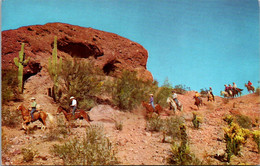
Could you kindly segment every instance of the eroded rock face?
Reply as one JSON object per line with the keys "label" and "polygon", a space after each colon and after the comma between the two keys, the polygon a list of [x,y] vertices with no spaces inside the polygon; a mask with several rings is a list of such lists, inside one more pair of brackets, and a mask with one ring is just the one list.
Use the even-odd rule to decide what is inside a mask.
{"label": "eroded rock face", "polygon": [[147,50],[137,43],[115,34],[94,29],[81,27],[62,23],[49,23],[44,25],[38,25],[22,27],[18,29],[5,31],[2,32],[2,68],[6,68],[14,66],[13,58],[18,56],[21,47],[21,43],[25,43],[25,52],[26,56],[30,56],[31,58],[29,65],[23,69],[26,74],[31,74],[40,71],[42,67],[47,68],[48,60],[52,53],[54,36],[58,36],[58,56],[63,57],[76,57],[86,59],[92,62],[103,70],[108,75],[119,76],[124,68],[131,71],[136,71],[139,77],[145,80],[153,80],[152,74],[147,70],[146,66],[148,55]]}

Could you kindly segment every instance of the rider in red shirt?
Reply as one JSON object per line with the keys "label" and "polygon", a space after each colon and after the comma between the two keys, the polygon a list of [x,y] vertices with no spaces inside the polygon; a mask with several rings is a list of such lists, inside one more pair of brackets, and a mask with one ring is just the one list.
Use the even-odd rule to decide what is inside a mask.
{"label": "rider in red shirt", "polygon": [[248,86],[252,86],[252,84],[249,80],[248,82]]}

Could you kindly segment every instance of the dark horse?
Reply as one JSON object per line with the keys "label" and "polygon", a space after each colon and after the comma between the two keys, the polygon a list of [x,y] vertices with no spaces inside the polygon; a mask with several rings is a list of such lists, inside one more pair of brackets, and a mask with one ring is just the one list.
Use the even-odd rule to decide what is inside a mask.
{"label": "dark horse", "polygon": [[195,101],[194,105],[196,105],[199,111],[199,108],[202,104],[202,98],[200,101],[199,97],[194,96],[193,99],[194,97]]}
{"label": "dark horse", "polygon": [[146,109],[146,113],[149,114],[153,113],[154,112],[158,114],[159,115],[164,111],[162,107],[158,104],[155,105],[155,109],[153,109],[152,105],[149,104],[143,101],[142,100],[142,104]]}
{"label": "dark horse", "polygon": [[232,96],[233,98],[239,95],[240,96],[241,96],[243,89],[237,88],[236,89],[232,89]]}
{"label": "dark horse", "polygon": [[57,114],[61,113],[62,111],[67,121],[70,122],[72,120],[81,119],[81,118],[85,119],[90,125],[91,120],[92,121],[89,116],[88,113],[85,112],[85,110],[79,109],[76,110],[75,115],[74,115],[71,113],[66,109],[60,106],[59,106],[57,110]]}
{"label": "dark horse", "polygon": [[33,122],[39,120],[42,124],[42,125],[41,129],[45,129],[46,127],[46,118],[48,117],[51,123],[53,122],[53,116],[49,113],[44,112],[46,111],[37,111],[33,113],[34,117],[34,119],[31,118],[30,111],[28,109],[27,110],[23,104],[20,104],[17,108],[17,110],[21,111],[23,120],[22,124],[22,128],[26,130],[25,126],[23,125],[27,125],[26,126],[31,122]]}

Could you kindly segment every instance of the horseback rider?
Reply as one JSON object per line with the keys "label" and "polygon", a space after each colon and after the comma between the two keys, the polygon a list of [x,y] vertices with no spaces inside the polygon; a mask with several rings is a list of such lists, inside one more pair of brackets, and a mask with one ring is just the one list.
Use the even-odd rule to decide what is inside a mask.
{"label": "horseback rider", "polygon": [[[209,92],[212,96],[213,97],[213,101],[215,101],[215,96],[214,98],[212,87],[209,87]],[[208,100],[209,102],[209,99]]]}
{"label": "horseback rider", "polygon": [[36,105],[37,107],[36,98],[34,97],[32,97],[31,100],[32,101],[31,106],[31,112],[30,112],[32,120],[34,119],[33,113],[36,111]]}
{"label": "horseback rider", "polygon": [[150,94],[150,102],[149,102],[151,106],[152,104],[152,106],[155,111],[154,101],[153,94]]}
{"label": "horseback rider", "polygon": [[176,95],[175,91],[172,91],[172,97],[175,102],[179,108],[180,106],[179,102],[177,98],[177,93]]}
{"label": "horseback rider", "polygon": [[72,114],[75,115],[75,111],[77,106],[77,102],[75,98],[76,97],[71,96],[73,97],[70,97],[70,99],[72,102],[72,104],[70,105],[72,108]]}
{"label": "horseback rider", "polygon": [[202,103],[202,99],[200,97],[200,92],[199,94],[196,90],[195,93],[195,97],[197,97],[200,101],[200,103]]}
{"label": "horseback rider", "polygon": [[252,87],[252,84],[249,80],[248,82],[248,86],[251,87]]}
{"label": "horseback rider", "polygon": [[[225,84],[224,87],[225,85],[225,91],[229,94],[227,95],[231,96],[231,91],[230,87]],[[230,84],[229,83],[229,85],[230,85]],[[232,88],[232,87],[231,86],[231,88]]]}

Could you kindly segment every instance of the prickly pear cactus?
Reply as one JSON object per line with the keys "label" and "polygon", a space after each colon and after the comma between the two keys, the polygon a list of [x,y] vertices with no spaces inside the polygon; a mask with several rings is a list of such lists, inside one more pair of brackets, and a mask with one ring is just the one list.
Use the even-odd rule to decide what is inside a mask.
{"label": "prickly pear cactus", "polygon": [[23,68],[28,64],[30,57],[25,60],[24,47],[24,43],[22,43],[21,47],[21,51],[19,53],[19,59],[16,57],[14,58],[14,62],[15,64],[18,68],[18,87],[19,93],[23,93]]}

